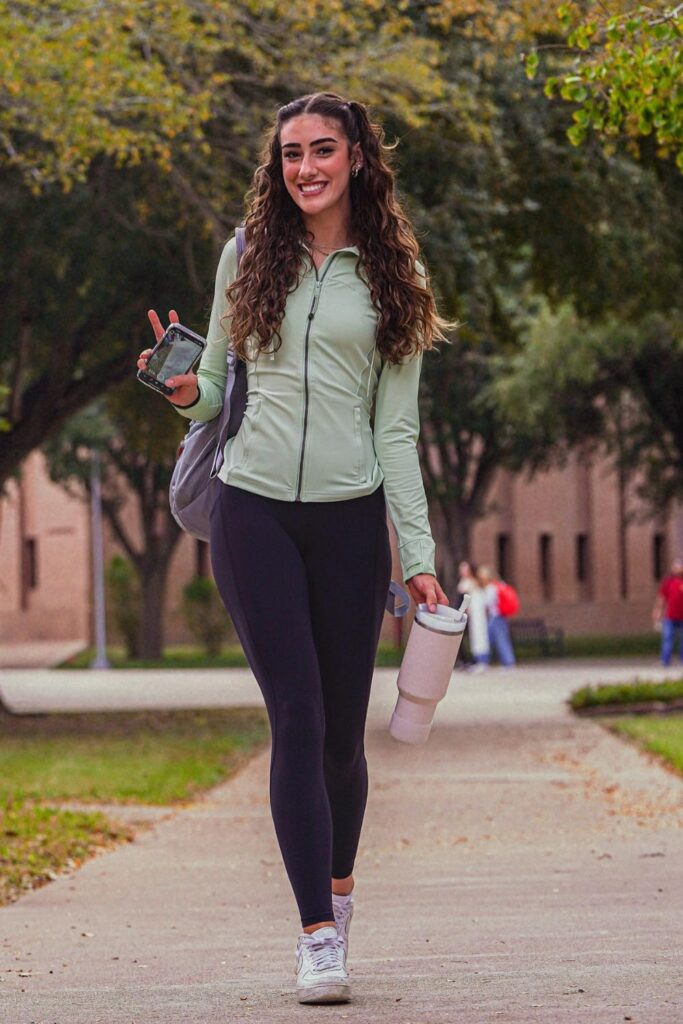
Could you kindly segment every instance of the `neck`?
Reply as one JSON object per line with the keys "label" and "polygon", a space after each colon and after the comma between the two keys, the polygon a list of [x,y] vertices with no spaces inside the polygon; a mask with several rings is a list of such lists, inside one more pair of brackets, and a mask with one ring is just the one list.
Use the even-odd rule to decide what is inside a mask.
{"label": "neck", "polygon": [[339,248],[352,242],[352,235],[350,227],[350,208],[346,215],[341,215],[339,210],[332,209],[313,216],[304,216],[304,223],[307,231],[312,234],[314,244],[326,249]]}

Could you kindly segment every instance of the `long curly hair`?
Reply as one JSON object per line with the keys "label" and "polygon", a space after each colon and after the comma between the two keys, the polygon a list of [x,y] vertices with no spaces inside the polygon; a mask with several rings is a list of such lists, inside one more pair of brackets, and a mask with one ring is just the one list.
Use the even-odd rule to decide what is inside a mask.
{"label": "long curly hair", "polygon": [[383,127],[370,121],[365,105],[345,99],[336,93],[318,92],[297,98],[279,109],[274,123],[267,133],[251,186],[246,195],[245,246],[237,279],[226,289],[231,343],[240,359],[253,359],[262,351],[277,351],[283,343],[279,331],[283,319],[287,295],[297,287],[303,268],[301,244],[314,238],[306,229],[301,211],[289,194],[283,177],[280,132],[285,122],[302,114],[315,114],[337,122],[347,139],[350,153],[354,144],[359,143],[364,161],[357,176],[350,176],[351,220],[349,230],[360,251],[356,269],[368,286],[372,302],[378,314],[376,344],[383,360],[398,364],[403,358],[434,346],[435,340],[449,341],[443,330],[456,326],[439,316],[429,281],[417,278],[414,267],[420,249],[409,221],[395,194],[394,175],[387,159],[391,148],[385,145]]}

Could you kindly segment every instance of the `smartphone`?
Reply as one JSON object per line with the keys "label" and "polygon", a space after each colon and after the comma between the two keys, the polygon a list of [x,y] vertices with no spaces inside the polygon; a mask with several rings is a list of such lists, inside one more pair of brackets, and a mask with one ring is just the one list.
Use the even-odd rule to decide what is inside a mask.
{"label": "smartphone", "polygon": [[188,373],[201,355],[206,345],[205,339],[179,323],[171,323],[151,353],[146,368],[137,370],[137,378],[145,385],[165,395],[172,395],[176,390],[167,386],[165,381],[177,375]]}

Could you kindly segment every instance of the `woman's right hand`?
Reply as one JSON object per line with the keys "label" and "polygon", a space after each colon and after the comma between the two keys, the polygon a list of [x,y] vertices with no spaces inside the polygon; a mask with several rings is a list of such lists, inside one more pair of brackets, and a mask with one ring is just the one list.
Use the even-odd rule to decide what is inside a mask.
{"label": "woman's right hand", "polygon": [[[164,396],[172,405],[183,406],[190,405],[199,396],[198,380],[197,375],[191,372],[177,375],[166,382],[169,387],[175,387],[174,394]],[[148,316],[155,335],[156,343],[160,340],[165,331],[155,310],[148,310]],[[139,355],[136,366],[140,369],[145,369],[153,349],[145,349]],[[169,322],[174,323],[180,322],[176,310],[170,310],[169,315]]]}

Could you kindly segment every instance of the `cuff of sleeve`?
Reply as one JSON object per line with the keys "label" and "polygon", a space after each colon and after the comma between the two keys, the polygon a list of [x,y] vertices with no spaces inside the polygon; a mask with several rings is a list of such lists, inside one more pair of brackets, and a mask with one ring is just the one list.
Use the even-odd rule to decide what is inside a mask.
{"label": "cuff of sleeve", "polygon": [[[186,411],[194,408],[200,402],[202,397],[201,390],[198,386],[198,392],[197,396],[194,401],[186,405],[174,405],[173,407],[182,415],[186,415]],[[188,418],[192,418],[191,416]]]}
{"label": "cuff of sleeve", "polygon": [[419,573],[427,573],[435,576],[435,544],[432,538],[419,538],[399,545],[398,550],[404,580],[408,580],[413,576]]}

